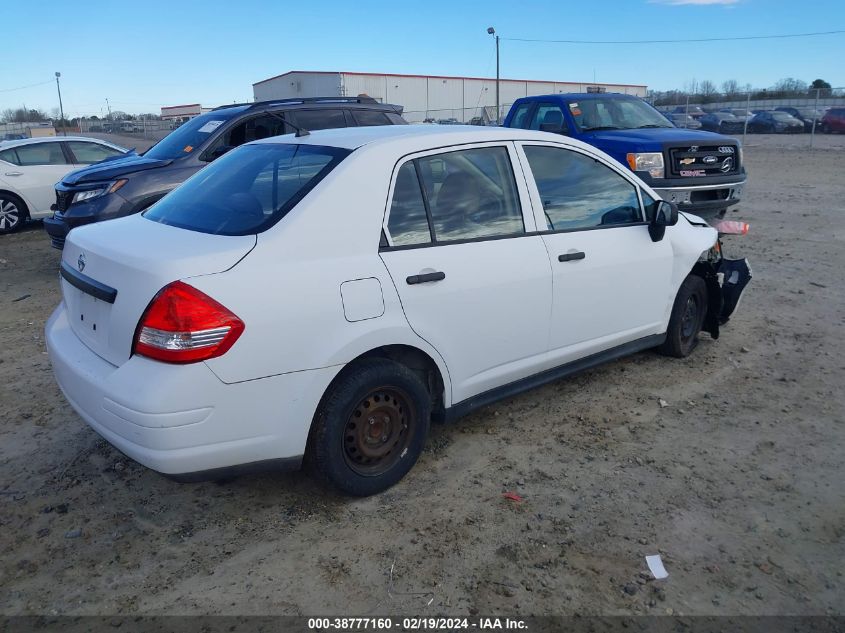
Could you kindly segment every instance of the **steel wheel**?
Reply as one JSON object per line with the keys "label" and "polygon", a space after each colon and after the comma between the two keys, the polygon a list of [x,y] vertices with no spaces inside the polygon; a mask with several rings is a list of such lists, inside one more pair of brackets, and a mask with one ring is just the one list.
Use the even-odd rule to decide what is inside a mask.
{"label": "steel wheel", "polygon": [[5,195],[0,197],[0,233],[9,233],[14,231],[21,226],[24,215],[23,211],[16,200]]}
{"label": "steel wheel", "polygon": [[700,308],[697,296],[693,294],[688,297],[682,318],[680,328],[681,332],[681,336],[684,341],[688,341],[691,337],[696,335],[700,326],[700,317],[699,312]]}
{"label": "steel wheel", "polygon": [[357,473],[365,476],[378,475],[388,470],[397,463],[407,449],[413,435],[415,422],[414,407],[410,406],[408,395],[400,389],[392,387],[381,387],[371,391],[356,406],[349,417],[344,428],[344,457],[348,466]]}

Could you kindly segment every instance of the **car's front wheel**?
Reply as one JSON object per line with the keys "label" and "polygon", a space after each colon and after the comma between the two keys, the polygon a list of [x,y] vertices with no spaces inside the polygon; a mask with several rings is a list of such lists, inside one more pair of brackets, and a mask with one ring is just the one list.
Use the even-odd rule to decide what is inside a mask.
{"label": "car's front wheel", "polygon": [[668,325],[666,340],[658,350],[665,355],[680,358],[688,356],[698,343],[698,335],[701,330],[708,307],[708,298],[706,284],[702,278],[694,275],[688,275],[681,285],[675,300]]}
{"label": "car's front wheel", "polygon": [[396,484],[415,464],[424,446],[430,426],[431,398],[423,381],[407,367],[388,359],[366,359],[352,364],[335,380],[318,409],[309,443],[309,461],[314,471],[333,486],[350,495],[365,496],[380,492]]}
{"label": "car's front wheel", "polygon": [[13,194],[5,192],[0,192],[0,234],[4,234],[13,232],[19,229],[25,221],[27,216],[27,210],[25,205],[21,199]]}

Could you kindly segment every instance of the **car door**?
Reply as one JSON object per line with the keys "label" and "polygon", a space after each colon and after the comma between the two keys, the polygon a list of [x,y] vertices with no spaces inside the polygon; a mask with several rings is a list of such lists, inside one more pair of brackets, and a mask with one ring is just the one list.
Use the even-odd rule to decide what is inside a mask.
{"label": "car door", "polygon": [[454,403],[534,373],[539,359],[547,350],[551,295],[551,271],[542,238],[534,233],[535,226],[522,173],[516,178],[513,164],[514,150],[513,144],[482,144],[428,153],[407,158],[396,167],[384,226],[385,242],[379,252],[392,278],[411,328],[439,352],[448,367]]}
{"label": "car door", "polygon": [[73,168],[65,156],[60,141],[45,141],[16,146],[3,151],[0,157],[4,162],[0,164],[0,178],[16,193],[24,199],[33,218],[41,217],[50,213],[50,207],[55,200],[54,185]]}
{"label": "car door", "polygon": [[662,332],[668,303],[672,303],[670,287],[673,253],[669,239],[652,242],[644,213],[654,211],[657,202],[648,197],[649,209],[642,208],[640,187],[614,165],[584,151],[547,144],[520,143],[519,154],[527,173],[530,193],[553,272],[553,302],[549,350],[559,361],[565,362]]}

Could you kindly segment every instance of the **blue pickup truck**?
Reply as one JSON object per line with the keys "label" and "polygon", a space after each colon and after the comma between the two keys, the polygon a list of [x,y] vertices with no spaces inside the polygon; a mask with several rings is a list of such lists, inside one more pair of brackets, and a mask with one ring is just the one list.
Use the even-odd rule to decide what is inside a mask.
{"label": "blue pickup truck", "polygon": [[722,217],[729,206],[739,203],[746,176],[739,139],[708,132],[676,128],[671,122],[649,104],[634,96],[610,93],[580,93],[534,96],[518,99],[511,108],[504,122],[505,127],[539,130],[567,135],[597,147],[631,169],[664,199],[677,204],[680,209],[707,218]]}

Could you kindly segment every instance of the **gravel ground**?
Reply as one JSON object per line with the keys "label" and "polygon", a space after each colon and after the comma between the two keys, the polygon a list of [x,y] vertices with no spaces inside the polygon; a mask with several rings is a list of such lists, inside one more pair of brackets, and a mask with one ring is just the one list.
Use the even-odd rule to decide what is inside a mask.
{"label": "gravel ground", "polygon": [[[0,608],[1,614],[560,614],[845,614],[845,503],[845,397],[843,375],[845,303],[845,136],[822,137],[825,149],[807,152],[807,137],[778,138],[750,136],[745,158],[751,173],[743,205],[729,217],[750,221],[751,234],[725,240],[728,253],[748,255],[755,275],[737,315],[716,342],[705,335],[693,357],[676,361],[645,352],[489,407],[450,426],[436,426],[421,461],[404,481],[384,494],[363,500],[338,497],[299,474],[253,475],[222,484],[177,484],[139,466],[102,441],[70,408],[55,385],[43,341],[44,321],[59,300],[56,253],[38,225],[0,240]],[[654,582],[647,573],[644,555],[661,553],[670,577]],[[521,503],[501,497],[506,490],[520,494]]]}

